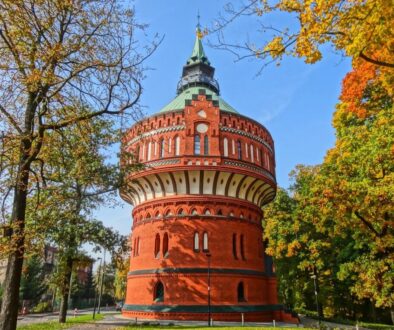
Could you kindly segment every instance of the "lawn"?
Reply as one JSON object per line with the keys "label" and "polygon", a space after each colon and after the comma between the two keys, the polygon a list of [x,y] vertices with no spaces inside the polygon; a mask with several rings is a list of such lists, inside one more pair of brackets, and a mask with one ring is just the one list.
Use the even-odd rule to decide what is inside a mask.
{"label": "lawn", "polygon": [[93,320],[92,316],[93,315],[89,314],[87,315],[83,315],[75,317],[71,316],[67,317],[67,321],[65,324],[61,324],[56,321],[50,321],[41,323],[37,323],[26,325],[22,325],[17,327],[18,330],[52,330],[67,329],[71,327],[76,324],[79,324],[92,322],[100,320],[101,320],[105,317],[101,314],[96,314],[95,320]]}

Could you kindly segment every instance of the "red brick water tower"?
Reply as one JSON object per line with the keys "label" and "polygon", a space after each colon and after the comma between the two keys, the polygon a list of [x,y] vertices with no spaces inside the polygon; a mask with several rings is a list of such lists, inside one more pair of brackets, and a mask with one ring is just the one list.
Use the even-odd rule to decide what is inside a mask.
{"label": "red brick water tower", "polygon": [[136,157],[144,166],[142,170],[131,173],[127,179],[127,184],[121,191],[122,198],[133,205],[132,247],[130,265],[127,282],[127,294],[123,311],[123,316],[144,319],[189,320],[207,320],[209,315],[215,320],[240,321],[243,315],[245,321],[297,321],[277,302],[277,287],[271,259],[264,254],[262,219],[263,215],[261,207],[273,200],[276,190],[274,144],[271,135],[263,125],[239,113],[221,98],[218,83],[214,78],[214,70],[206,56],[198,33],[192,54],[183,68],[182,77],[177,87],[177,96],[158,113],[135,124],[125,135],[122,148]]}

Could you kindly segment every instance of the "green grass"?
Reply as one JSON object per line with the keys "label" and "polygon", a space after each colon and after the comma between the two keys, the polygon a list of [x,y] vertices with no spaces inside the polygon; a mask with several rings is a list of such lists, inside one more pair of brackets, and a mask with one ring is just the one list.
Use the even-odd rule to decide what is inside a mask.
{"label": "green grass", "polygon": [[373,323],[360,322],[359,325],[361,327],[370,328],[368,329],[385,330],[394,330],[394,325],[381,324]]}
{"label": "green grass", "polygon": [[75,317],[71,316],[68,316],[65,324],[61,324],[56,321],[51,321],[26,325],[22,325],[17,327],[18,330],[52,330],[67,329],[71,327],[76,324],[80,324],[92,322],[100,320],[101,320],[105,317],[101,314],[96,314],[95,320],[94,321],[91,314],[86,314],[88,315],[83,315]]}

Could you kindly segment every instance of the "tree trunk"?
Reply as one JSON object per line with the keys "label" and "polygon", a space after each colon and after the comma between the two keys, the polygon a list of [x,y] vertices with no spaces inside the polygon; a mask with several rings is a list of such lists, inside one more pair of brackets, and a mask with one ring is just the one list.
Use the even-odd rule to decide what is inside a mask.
{"label": "tree trunk", "polygon": [[70,289],[70,281],[72,274],[72,270],[73,260],[71,256],[68,256],[66,262],[66,270],[65,272],[61,290],[61,301],[59,313],[59,323],[65,323],[66,321],[68,305],[68,300]]}
{"label": "tree trunk", "polygon": [[8,257],[8,261],[5,279],[3,285],[4,289],[2,305],[0,317],[0,330],[15,330],[16,328],[19,304],[19,290],[21,278],[24,252],[24,236],[27,190],[29,179],[29,166],[23,167],[25,159],[23,157],[20,163],[18,178],[14,192],[13,209],[11,217],[11,222],[13,231],[10,238],[13,244],[13,248]]}

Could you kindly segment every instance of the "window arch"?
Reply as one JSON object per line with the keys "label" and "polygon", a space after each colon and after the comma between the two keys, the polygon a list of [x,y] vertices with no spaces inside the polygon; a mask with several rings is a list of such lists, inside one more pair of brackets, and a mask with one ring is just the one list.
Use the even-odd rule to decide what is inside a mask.
{"label": "window arch", "polygon": [[180,155],[180,138],[181,137],[177,136],[175,138],[174,149],[175,147],[175,155],[178,156]]}
{"label": "window arch", "polygon": [[166,217],[169,217],[173,215],[171,209],[168,209],[165,214]]}
{"label": "window arch", "polygon": [[199,235],[196,231],[194,234],[194,250],[195,252],[199,252]]}
{"label": "window arch", "polygon": [[169,250],[169,238],[167,233],[165,233],[163,237],[163,257],[166,258],[167,258],[169,253],[168,254]]}
{"label": "window arch", "polygon": [[244,234],[240,235],[240,251],[241,257],[244,261],[245,260],[245,256],[244,243],[244,235],[242,235]]}
{"label": "window arch", "polygon": [[208,234],[209,233],[205,232],[203,234],[203,250],[204,252],[208,252],[209,251],[208,238]]}
{"label": "window arch", "polygon": [[194,154],[196,155],[200,155],[201,151],[201,148],[200,137],[197,133],[194,138]]}
{"label": "window arch", "polygon": [[217,215],[222,216],[223,214],[221,209],[220,208],[217,212]]}
{"label": "window arch", "polygon": [[226,138],[224,138],[223,143],[223,153],[224,157],[228,157],[228,139]]}
{"label": "window arch", "polygon": [[160,256],[160,235],[158,234],[156,234],[155,241],[155,247],[154,254],[155,258],[159,258]]}
{"label": "window arch", "polygon": [[180,215],[184,215],[185,213],[183,209],[181,209],[183,208],[179,209],[177,214]]}
{"label": "window arch", "polygon": [[204,138],[204,155],[208,155],[209,153],[209,140],[208,135],[205,135]]}
{"label": "window arch", "polygon": [[165,148],[165,141],[166,140],[162,139],[160,141],[160,153],[159,157],[162,158],[164,158]]}
{"label": "window arch", "polygon": [[238,159],[242,160],[242,145],[241,141],[238,140],[237,142],[238,158]]}
{"label": "window arch", "polygon": [[146,219],[151,219],[151,217],[150,213],[147,213],[146,215]]}
{"label": "window arch", "polygon": [[154,302],[163,302],[164,300],[164,286],[161,281],[160,281],[156,283],[154,291]]}
{"label": "window arch", "polygon": [[191,214],[192,215],[197,215],[198,213],[196,209],[192,209]]}
{"label": "window arch", "polygon": [[244,302],[246,301],[245,296],[244,287],[244,283],[242,282],[241,281],[238,285],[237,290],[237,294],[238,302]]}
{"label": "window arch", "polygon": [[237,235],[235,232],[233,235],[233,241],[232,239],[233,247],[233,255],[235,259],[238,259],[237,254]]}
{"label": "window arch", "polygon": [[206,209],[204,213],[206,215],[211,215],[211,213],[209,209]]}

